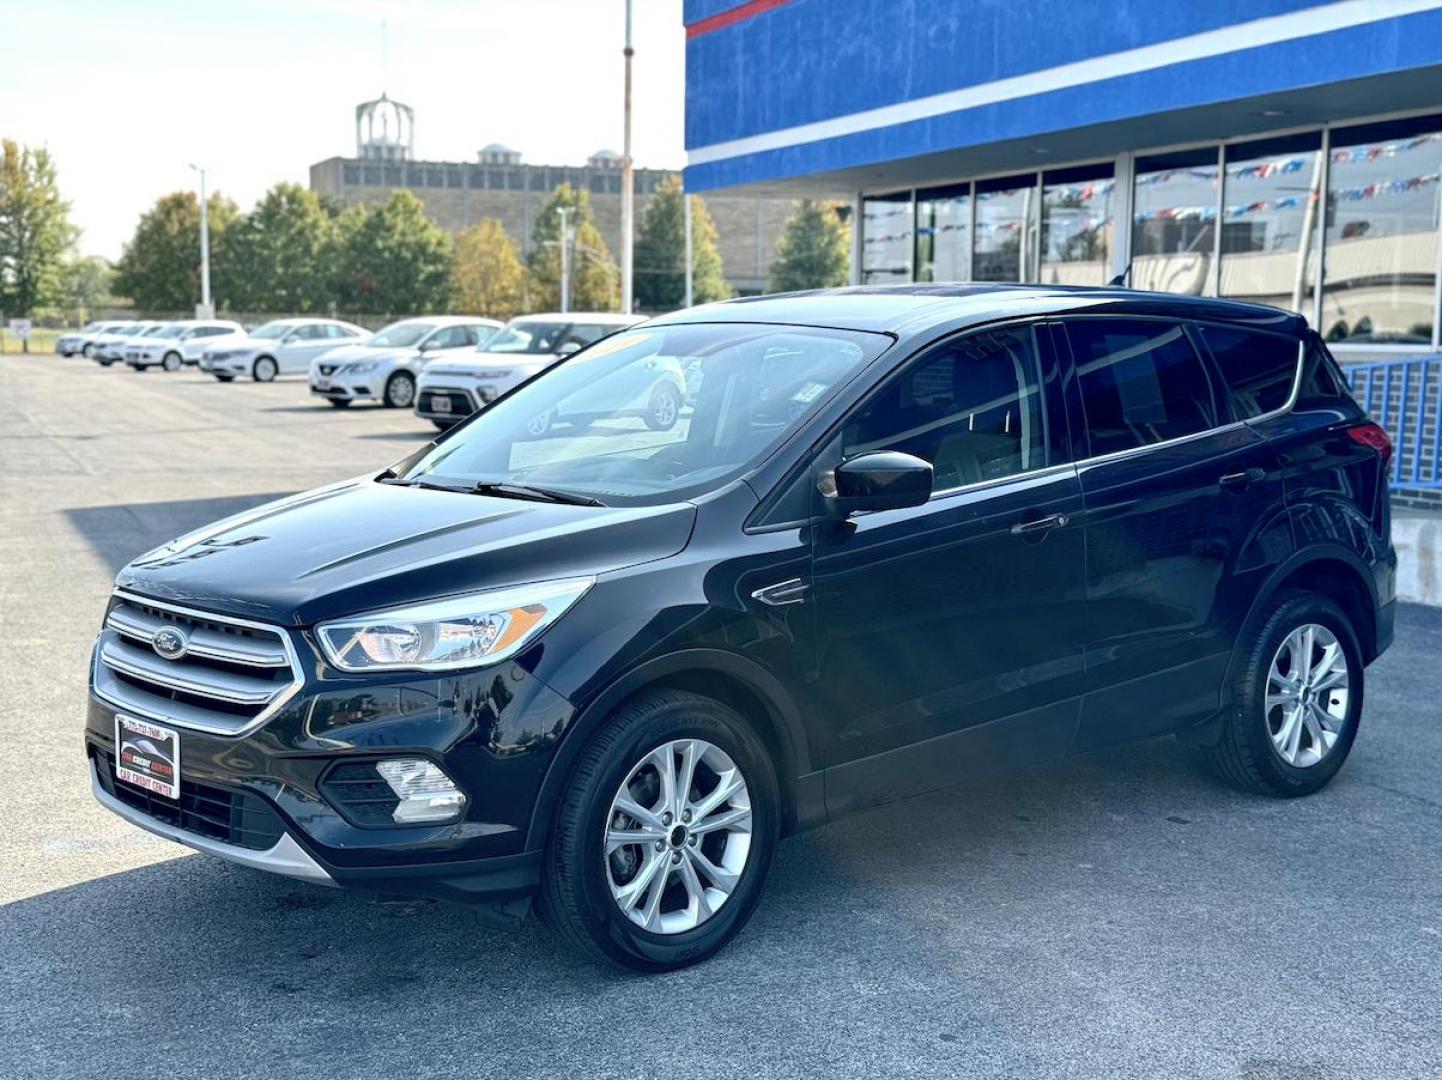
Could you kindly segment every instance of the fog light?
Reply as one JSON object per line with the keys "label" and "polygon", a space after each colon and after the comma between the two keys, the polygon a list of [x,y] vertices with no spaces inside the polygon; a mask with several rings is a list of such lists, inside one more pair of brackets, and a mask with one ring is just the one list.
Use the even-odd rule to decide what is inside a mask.
{"label": "fog light", "polygon": [[401,825],[448,821],[458,818],[466,802],[466,797],[446,773],[433,763],[424,759],[393,759],[376,763],[375,768],[400,801],[392,813],[393,820]]}

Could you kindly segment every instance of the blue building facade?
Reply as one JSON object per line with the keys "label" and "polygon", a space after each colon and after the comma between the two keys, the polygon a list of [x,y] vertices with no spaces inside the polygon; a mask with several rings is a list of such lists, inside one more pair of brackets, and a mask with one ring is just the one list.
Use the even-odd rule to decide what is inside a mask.
{"label": "blue building facade", "polygon": [[854,279],[859,282],[1001,280],[1100,285],[1129,268],[1135,287],[1257,300],[1305,313],[1344,358],[1360,359],[1436,351],[1439,345],[1439,201],[1442,191],[1442,3],[1413,0],[1114,0],[687,0],[687,188],[843,198],[853,210]]}

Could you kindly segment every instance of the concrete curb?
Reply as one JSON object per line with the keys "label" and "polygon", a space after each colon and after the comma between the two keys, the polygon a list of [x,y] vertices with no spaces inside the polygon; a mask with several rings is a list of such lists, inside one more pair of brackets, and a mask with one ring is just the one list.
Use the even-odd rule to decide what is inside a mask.
{"label": "concrete curb", "polygon": [[1442,607],[1442,515],[1395,511],[1392,523],[1392,540],[1398,556],[1397,593],[1399,599]]}

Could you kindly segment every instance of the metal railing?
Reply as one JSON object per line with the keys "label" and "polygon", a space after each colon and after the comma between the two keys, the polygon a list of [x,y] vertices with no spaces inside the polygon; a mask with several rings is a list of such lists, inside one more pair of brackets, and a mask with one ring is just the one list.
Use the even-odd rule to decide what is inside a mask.
{"label": "metal railing", "polygon": [[1392,485],[1395,490],[1442,490],[1442,356],[1428,356],[1342,365],[1356,398],[1372,418],[1387,431],[1393,442]]}

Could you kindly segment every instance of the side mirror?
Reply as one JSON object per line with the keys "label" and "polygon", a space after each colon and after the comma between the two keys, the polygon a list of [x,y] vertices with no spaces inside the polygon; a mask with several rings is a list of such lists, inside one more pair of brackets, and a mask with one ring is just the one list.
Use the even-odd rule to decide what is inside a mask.
{"label": "side mirror", "polygon": [[829,504],[843,517],[857,512],[897,509],[921,505],[928,501],[932,493],[933,469],[931,464],[915,456],[897,451],[871,451],[856,455],[841,464],[835,471],[835,494],[828,498]]}
{"label": "side mirror", "polygon": [[579,344],[573,341],[567,341],[558,346],[555,353],[559,357],[566,357],[579,351],[581,347]]}
{"label": "side mirror", "polygon": [[424,353],[431,351],[438,347],[437,342],[433,340],[425,340],[419,347],[419,352]]}

